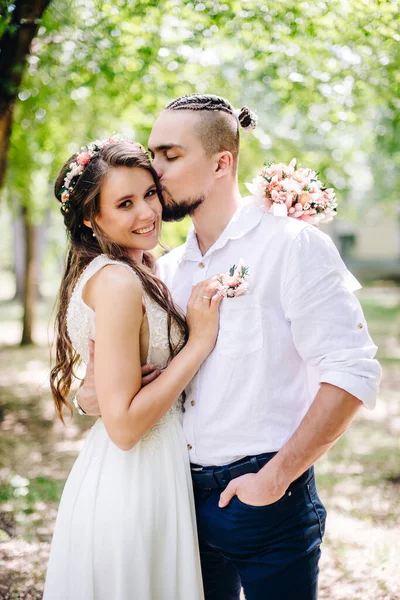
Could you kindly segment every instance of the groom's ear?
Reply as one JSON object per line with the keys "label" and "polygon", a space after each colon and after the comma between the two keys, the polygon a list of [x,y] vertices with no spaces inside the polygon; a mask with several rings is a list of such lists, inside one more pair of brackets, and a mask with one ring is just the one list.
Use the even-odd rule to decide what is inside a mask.
{"label": "groom's ear", "polygon": [[220,178],[230,173],[231,173],[233,165],[233,158],[232,154],[228,151],[224,151],[216,154],[215,171],[216,178]]}

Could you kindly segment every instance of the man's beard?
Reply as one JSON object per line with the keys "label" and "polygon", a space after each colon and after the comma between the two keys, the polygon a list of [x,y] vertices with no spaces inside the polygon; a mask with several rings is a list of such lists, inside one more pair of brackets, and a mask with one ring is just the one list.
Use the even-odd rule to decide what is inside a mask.
{"label": "man's beard", "polygon": [[[164,200],[162,214],[162,218],[164,222],[179,221],[188,215],[192,215],[197,208],[205,201],[205,194],[201,195],[196,198],[187,198],[179,202],[179,203],[174,200],[169,193],[164,188],[163,192]],[[167,197],[168,204],[164,203],[166,202],[165,197]]]}

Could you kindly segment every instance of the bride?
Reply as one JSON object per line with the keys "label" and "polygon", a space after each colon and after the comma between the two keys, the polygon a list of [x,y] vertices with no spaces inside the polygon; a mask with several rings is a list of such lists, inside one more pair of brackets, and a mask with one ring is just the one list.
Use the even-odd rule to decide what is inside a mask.
{"label": "bride", "polygon": [[[213,348],[217,337],[221,296],[215,278],[193,287],[186,319],[172,301],[169,291],[154,273],[154,262],[148,251],[157,246],[161,223],[161,194],[156,175],[143,148],[115,137],[91,143],[68,160],[56,181],[55,194],[60,202],[69,239],[69,252],[59,295],[59,306],[56,321],[56,363],[51,373],[51,387],[58,414],[62,420],[77,362],[89,359],[89,340],[96,339],[95,382],[102,417],[96,421],[66,482],[59,509],[51,549],[43,600],[197,600],[203,598],[190,470],[186,443],[181,426],[182,392]],[[141,389],[141,365],[150,362],[163,371],[155,381]]]}

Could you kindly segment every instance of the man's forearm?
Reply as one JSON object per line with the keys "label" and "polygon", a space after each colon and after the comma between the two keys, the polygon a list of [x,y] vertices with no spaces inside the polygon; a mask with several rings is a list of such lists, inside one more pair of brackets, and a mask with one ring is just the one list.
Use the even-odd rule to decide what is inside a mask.
{"label": "man's forearm", "polygon": [[[78,390],[73,402],[75,406],[80,414],[97,417],[101,415],[96,393],[94,381],[94,375],[93,358],[91,360],[87,370],[84,382]],[[144,387],[156,379],[161,374],[162,370],[155,367],[151,362],[142,366],[142,387]]]}
{"label": "man's forearm", "polygon": [[265,480],[269,486],[273,480],[279,489],[285,489],[320,457],[329,450],[350,425],[358,409],[362,406],[362,402],[344,390],[329,384],[323,383],[307,413],[296,431],[274,458],[259,472],[260,477]]}

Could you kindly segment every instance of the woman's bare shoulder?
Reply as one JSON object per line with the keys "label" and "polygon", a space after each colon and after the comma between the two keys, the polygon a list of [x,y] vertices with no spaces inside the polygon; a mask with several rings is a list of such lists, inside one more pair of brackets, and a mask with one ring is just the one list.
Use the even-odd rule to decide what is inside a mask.
{"label": "woman's bare shoulder", "polygon": [[139,278],[129,266],[122,263],[118,264],[106,264],[95,274],[91,278],[87,283],[83,292],[85,301],[95,310],[97,304],[111,303],[122,308],[125,304],[129,304],[130,308],[137,304],[141,306],[143,290],[142,285]]}

